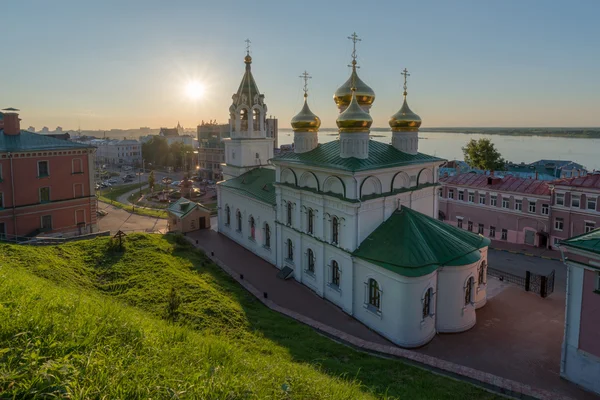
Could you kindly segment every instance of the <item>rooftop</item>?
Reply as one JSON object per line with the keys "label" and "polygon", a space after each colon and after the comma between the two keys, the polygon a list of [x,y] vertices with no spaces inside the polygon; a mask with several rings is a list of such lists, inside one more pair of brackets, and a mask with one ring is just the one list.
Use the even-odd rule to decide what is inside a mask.
{"label": "rooftop", "polygon": [[180,219],[184,217],[196,208],[200,208],[207,212],[211,212],[199,204],[183,197],[182,197],[175,202],[170,204],[167,209],[168,212],[173,214]]}
{"label": "rooftop", "polygon": [[37,134],[22,129],[20,135],[5,135],[3,128],[0,132],[0,152],[12,152],[34,150],[56,150],[78,148],[80,149],[94,147],[87,144],[78,143],[55,138],[47,135]]}
{"label": "rooftop", "polygon": [[443,159],[420,153],[413,155],[399,151],[391,145],[372,140],[369,141],[369,156],[367,159],[349,158],[344,158],[340,157],[340,141],[336,140],[331,142],[319,144],[314,150],[304,153],[300,153],[288,152],[280,154],[272,159],[273,162],[281,161],[290,163],[294,163],[341,170],[354,172],[392,167],[406,166],[413,164],[420,164],[428,162],[441,162],[445,160]]}
{"label": "rooftop", "polygon": [[426,275],[434,271],[441,266],[454,266],[470,264],[476,262],[481,258],[478,250],[491,244],[488,238],[460,229],[406,207],[402,207],[394,213],[362,242],[358,249],[353,252],[353,256],[360,258],[403,276],[414,277]]}
{"label": "rooftop", "polygon": [[276,205],[276,196],[275,189],[273,185],[275,181],[275,170],[266,168],[255,168],[235,178],[220,182],[219,185],[237,190],[247,195],[267,204]]}
{"label": "rooftop", "polygon": [[[547,181],[540,180],[519,178],[511,176],[506,176],[502,178],[488,175],[475,174],[471,173],[466,173],[453,176],[440,178],[440,182],[445,184],[470,187],[475,188],[484,188],[493,191],[503,191],[527,194],[546,196],[550,196],[550,188]],[[491,184],[487,181],[491,177]]]}
{"label": "rooftop", "polygon": [[564,245],[564,246],[583,250],[591,252],[600,255],[600,229],[597,229],[590,232],[577,236],[571,238],[560,242],[560,245]]}
{"label": "rooftop", "polygon": [[571,178],[567,178],[556,180],[551,183],[555,185],[560,185],[574,187],[587,188],[600,189],[600,174],[597,173],[593,174],[589,174],[585,176]]}
{"label": "rooftop", "polygon": [[166,137],[174,137],[179,136],[178,129],[176,128],[160,128],[159,136],[160,135]]}

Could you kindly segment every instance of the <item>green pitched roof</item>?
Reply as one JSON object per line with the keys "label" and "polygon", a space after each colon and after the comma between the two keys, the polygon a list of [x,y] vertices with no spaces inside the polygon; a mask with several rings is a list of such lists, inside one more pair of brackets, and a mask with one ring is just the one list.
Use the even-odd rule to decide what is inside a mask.
{"label": "green pitched roof", "polygon": [[54,150],[91,148],[94,146],[54,138],[49,136],[33,133],[22,129],[20,135],[6,135],[3,130],[0,130],[0,152],[9,152],[41,150]]}
{"label": "green pitched roof", "polygon": [[420,153],[414,155],[402,152],[398,150],[391,145],[372,140],[369,141],[369,156],[367,159],[349,158],[344,158],[340,157],[340,141],[336,140],[331,142],[319,144],[314,150],[303,153],[298,153],[290,152],[282,154],[272,159],[273,162],[281,161],[349,171],[360,171],[393,167],[403,166],[428,162],[445,161],[444,159],[439,158]]}
{"label": "green pitched roof", "polygon": [[182,197],[175,202],[170,204],[167,209],[168,212],[173,214],[179,218],[183,218],[197,207],[209,212],[210,211],[200,205],[200,204],[183,197]]}
{"label": "green pitched roof", "polygon": [[231,188],[239,191],[262,202],[274,205],[276,204],[276,196],[275,189],[273,185],[275,181],[275,169],[259,168],[255,168],[235,178],[218,183],[224,187]]}
{"label": "green pitched roof", "polygon": [[489,245],[489,239],[455,227],[403,206],[394,212],[389,218],[367,237],[352,255],[401,275],[411,277],[424,276],[434,271],[441,266],[453,266],[464,265],[476,262],[481,257],[478,250]]}
{"label": "green pitched roof", "polygon": [[600,254],[600,228],[587,233],[570,238],[566,240],[560,242],[560,244],[569,247],[583,250],[591,252],[596,254]]}

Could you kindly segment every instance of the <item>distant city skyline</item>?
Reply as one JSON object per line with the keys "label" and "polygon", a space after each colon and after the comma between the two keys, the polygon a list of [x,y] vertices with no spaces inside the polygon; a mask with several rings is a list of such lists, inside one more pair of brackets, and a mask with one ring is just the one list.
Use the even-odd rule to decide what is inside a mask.
{"label": "distant city skyline", "polygon": [[371,111],[375,127],[386,127],[388,118],[401,107],[402,89],[401,69],[409,68],[408,95],[410,106],[423,120],[423,127],[600,127],[600,82],[595,75],[600,58],[595,46],[600,30],[595,20],[600,10],[600,3],[593,1],[543,1],[486,3],[477,1],[445,2],[378,2],[373,5],[351,1],[320,2],[309,0],[300,3],[223,1],[218,3],[141,1],[88,3],[67,0],[56,3],[41,1],[13,2],[3,5],[2,23],[6,36],[1,108],[15,107],[21,110],[22,126],[88,130],[133,129],[176,125],[178,121],[187,128],[212,119],[226,124],[232,97],[243,75],[247,38],[251,39],[252,71],[269,108],[268,113],[279,119],[280,128],[289,128],[289,121],[302,107],[302,82],[299,76],[306,69],[310,74],[309,105],[322,120],[324,128],[334,128],[337,111],[332,98],[334,91],[349,77],[352,43],[346,38],[355,31],[363,39],[358,45],[359,76],[374,90],[377,96]]}

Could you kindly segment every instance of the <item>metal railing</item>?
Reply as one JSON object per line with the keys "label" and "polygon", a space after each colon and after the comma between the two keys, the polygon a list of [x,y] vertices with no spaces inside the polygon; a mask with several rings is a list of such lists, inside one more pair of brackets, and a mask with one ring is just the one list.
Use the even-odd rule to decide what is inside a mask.
{"label": "metal railing", "polygon": [[500,281],[504,281],[512,283],[525,288],[526,284],[526,278],[521,276],[502,271],[494,268],[488,267],[487,271],[488,275],[496,278],[500,280]]}

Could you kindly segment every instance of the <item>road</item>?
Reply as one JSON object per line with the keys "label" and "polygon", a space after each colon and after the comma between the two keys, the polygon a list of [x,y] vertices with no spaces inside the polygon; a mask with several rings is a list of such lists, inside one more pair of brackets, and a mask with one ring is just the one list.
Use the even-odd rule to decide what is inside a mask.
{"label": "road", "polygon": [[99,218],[99,227],[100,231],[110,230],[113,234],[120,230],[127,232],[131,231],[150,232],[158,232],[165,233],[167,229],[167,220],[153,217],[144,216],[133,214],[121,209],[114,207],[107,203],[98,202],[99,209],[106,211],[107,215]]}
{"label": "road", "polygon": [[488,262],[490,267],[496,269],[509,273],[525,277],[527,270],[538,274],[547,275],[555,269],[555,291],[559,291],[564,292],[566,287],[566,267],[561,261],[549,260],[537,257],[533,257],[524,255],[489,249],[488,254]]}

